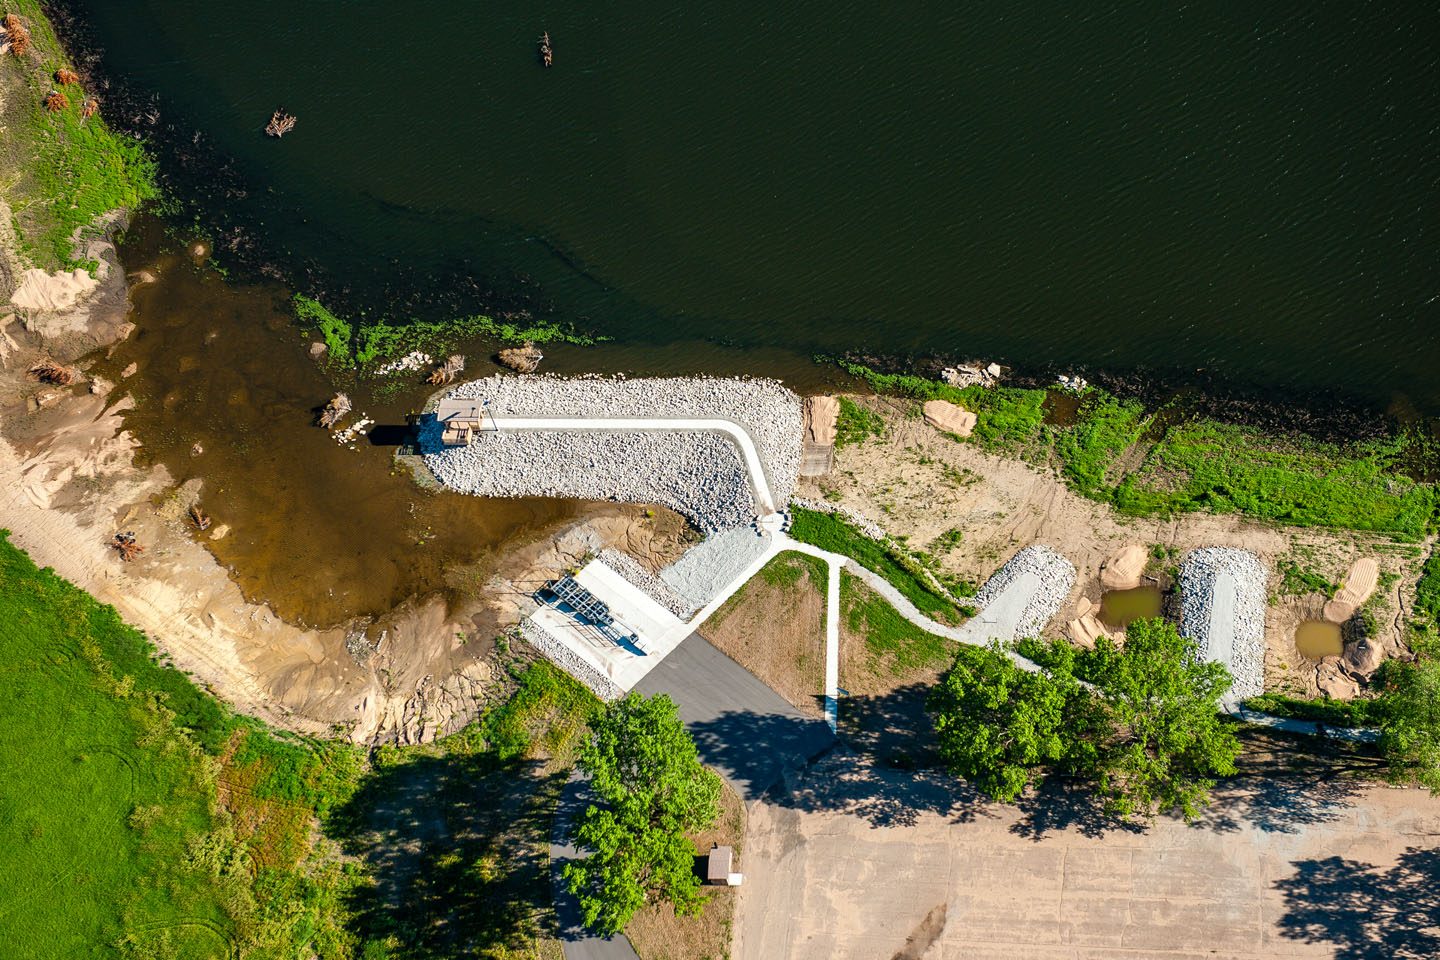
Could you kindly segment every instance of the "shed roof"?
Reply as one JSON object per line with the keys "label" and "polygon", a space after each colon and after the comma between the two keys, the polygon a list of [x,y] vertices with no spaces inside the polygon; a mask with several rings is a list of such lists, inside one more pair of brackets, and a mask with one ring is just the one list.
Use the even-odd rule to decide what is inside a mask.
{"label": "shed roof", "polygon": [[463,399],[448,397],[440,401],[436,411],[436,418],[442,423],[465,421],[480,422],[484,404],[478,400]]}
{"label": "shed roof", "polygon": [[734,849],[730,846],[720,846],[716,845],[710,850],[707,865],[707,880],[728,880],[731,870]]}

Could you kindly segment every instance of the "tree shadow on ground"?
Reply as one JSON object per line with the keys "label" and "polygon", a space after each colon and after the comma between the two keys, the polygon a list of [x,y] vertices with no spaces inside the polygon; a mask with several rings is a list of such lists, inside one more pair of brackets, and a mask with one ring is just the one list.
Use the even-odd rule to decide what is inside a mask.
{"label": "tree shadow on ground", "polygon": [[564,774],[546,773],[541,762],[529,759],[499,760],[489,755],[459,756],[424,755],[379,767],[333,819],[329,831],[348,853],[365,858],[376,881],[351,896],[359,933],[367,940],[395,936],[402,946],[397,956],[426,960],[465,955],[491,955],[529,949],[537,935],[553,933],[548,847],[554,799],[563,785]]}
{"label": "tree shadow on ground", "polygon": [[[924,707],[929,685],[911,684],[880,695],[850,695],[841,699],[838,742],[816,736],[815,722],[738,710],[690,727],[704,761],[723,770],[740,770],[746,800],[761,796],[777,806],[812,812],[845,812],[881,827],[915,825],[923,814],[938,815],[959,823],[1008,815],[1006,806],[989,800],[942,768],[932,718]],[[1353,756],[1335,758],[1349,765],[1336,767],[1324,757],[1311,768],[1292,769],[1307,743],[1266,743],[1282,751],[1259,768],[1242,770],[1242,777],[1222,782],[1212,792],[1212,804],[1195,823],[1195,828],[1235,832],[1247,826],[1271,833],[1286,833],[1338,819],[1366,785],[1353,776]],[[1146,832],[1147,823],[1128,821],[1107,812],[1094,783],[1054,775],[1026,793],[1012,806],[1020,815],[1010,832],[1039,842],[1068,829],[1091,839],[1114,833],[1133,835]]]}
{"label": "tree shadow on ground", "polygon": [[1440,849],[1410,847],[1389,869],[1337,857],[1296,862],[1294,875],[1276,882],[1276,888],[1284,894],[1286,911],[1277,923],[1283,937],[1312,944],[1335,944],[1335,960],[1420,960],[1440,955]]}
{"label": "tree shadow on ground", "polygon": [[1354,778],[1339,776],[1316,779],[1293,776],[1249,778],[1221,783],[1212,792],[1212,804],[1192,826],[1222,832],[1233,832],[1249,826],[1268,833],[1298,833],[1303,828],[1338,820],[1365,788],[1365,784]]}

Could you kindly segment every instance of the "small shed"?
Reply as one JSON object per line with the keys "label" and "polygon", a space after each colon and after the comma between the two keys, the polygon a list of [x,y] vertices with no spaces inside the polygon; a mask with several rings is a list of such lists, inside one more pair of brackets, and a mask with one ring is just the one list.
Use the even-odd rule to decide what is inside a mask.
{"label": "small shed", "polygon": [[732,872],[733,860],[733,848],[728,846],[713,845],[707,858],[706,873],[706,883],[710,885],[737,886],[743,882],[743,875],[737,872]]}
{"label": "small shed", "polygon": [[436,411],[437,420],[443,426],[442,443],[446,445],[468,445],[473,441],[474,435],[482,429],[483,417],[483,401],[448,397],[441,400]]}

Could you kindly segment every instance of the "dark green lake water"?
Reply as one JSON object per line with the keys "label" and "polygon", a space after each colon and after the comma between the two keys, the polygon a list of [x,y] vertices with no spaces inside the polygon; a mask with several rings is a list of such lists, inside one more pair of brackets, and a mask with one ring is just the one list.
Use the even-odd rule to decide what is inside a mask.
{"label": "dark green lake water", "polygon": [[[623,340],[705,340],[828,352],[853,348],[993,358],[1022,365],[1189,371],[1308,390],[1333,386],[1383,402],[1399,391],[1428,411],[1440,404],[1440,76],[1440,6],[1407,2],[1214,4],[989,2],[831,3],[431,3],[111,0],[81,4],[110,73],[132,94],[157,94],[158,125],[172,143],[206,143],[246,188],[208,197],[251,225],[272,257],[305,261],[340,295],[377,304],[525,290],[559,315]],[[259,130],[280,105],[300,117],[294,132],[277,143]],[[555,39],[555,69],[539,67],[535,40],[544,29]]]}

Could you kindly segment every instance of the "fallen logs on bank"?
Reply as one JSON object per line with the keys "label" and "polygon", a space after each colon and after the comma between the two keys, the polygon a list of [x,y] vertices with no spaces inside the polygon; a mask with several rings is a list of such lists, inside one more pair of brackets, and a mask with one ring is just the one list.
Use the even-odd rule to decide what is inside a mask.
{"label": "fallen logs on bank", "polygon": [[28,373],[37,380],[59,386],[68,386],[74,384],[77,378],[75,370],[61,365],[52,360],[40,360],[30,368]]}
{"label": "fallen logs on bank", "polygon": [[110,542],[110,546],[118,552],[122,561],[130,562],[136,559],[140,553],[144,551],[144,547],[138,544],[133,532],[115,533]]}

